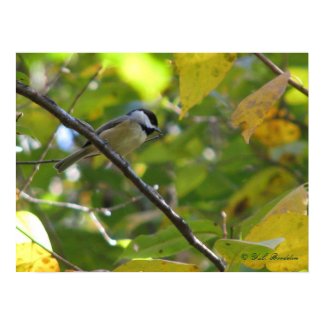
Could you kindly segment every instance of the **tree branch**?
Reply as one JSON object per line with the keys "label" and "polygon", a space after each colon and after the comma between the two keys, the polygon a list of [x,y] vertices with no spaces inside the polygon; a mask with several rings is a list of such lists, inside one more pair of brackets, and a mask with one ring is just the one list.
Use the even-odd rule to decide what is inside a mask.
{"label": "tree branch", "polygon": [[[275,73],[279,75],[283,74],[284,72],[276,65],[269,59],[267,57],[260,53],[252,53],[257,57],[266,65]],[[290,78],[288,82],[290,84],[299,91],[307,96],[309,95],[309,91],[306,88],[299,84],[291,78]]]}
{"label": "tree branch", "polygon": [[129,201],[107,208],[93,208],[69,202],[61,202],[39,199],[31,196],[24,192],[21,193],[21,198],[29,202],[37,204],[43,204],[71,209],[89,213],[90,212],[100,212],[108,216],[111,214],[111,211],[114,211],[124,207],[129,204],[137,201],[144,197],[141,195],[134,197],[132,197]]}
{"label": "tree branch", "polygon": [[29,161],[16,161],[16,165],[31,165],[42,164],[51,163],[55,163],[60,161],[60,159],[52,159],[50,160],[45,160]]}
{"label": "tree branch", "polygon": [[[87,89],[91,81],[95,79],[101,70],[103,68],[100,66],[97,70],[95,74],[90,78],[84,86],[75,97],[73,101],[68,110],[69,113],[73,113],[72,112],[77,102],[81,96]],[[39,161],[43,161],[51,146],[57,133],[58,127],[53,131],[46,145],[44,150],[41,155],[39,159]],[[38,171],[40,167],[40,164],[36,164],[34,167],[32,172],[25,183],[21,188],[21,192],[24,192],[28,187],[31,183],[34,177]]]}
{"label": "tree branch", "polygon": [[116,240],[112,239],[107,233],[105,228],[97,217],[96,218],[95,212],[100,212],[107,216],[111,216],[111,211],[120,209],[131,203],[133,203],[142,198],[144,196],[140,195],[132,198],[128,201],[109,208],[93,208],[80,205],[75,203],[67,202],[59,202],[47,200],[39,199],[31,196],[24,192],[21,192],[20,197],[24,199],[29,202],[37,204],[43,204],[71,209],[88,213],[91,219],[100,233],[109,245],[116,246]]}
{"label": "tree branch", "polygon": [[60,107],[51,99],[38,93],[36,90],[20,82],[16,82],[16,92],[21,95],[31,100],[39,105],[60,120],[63,125],[76,131],[84,136],[116,166],[120,169],[125,176],[158,208],[163,212],[176,227],[189,243],[204,255],[221,271],[225,270],[224,262],[199,240],[192,232],[188,225],[164,200],[157,191],[140,179],[130,167],[127,161],[123,159],[120,155],[113,151],[109,144],[104,141],[93,131],[87,127],[77,119],[70,115]]}

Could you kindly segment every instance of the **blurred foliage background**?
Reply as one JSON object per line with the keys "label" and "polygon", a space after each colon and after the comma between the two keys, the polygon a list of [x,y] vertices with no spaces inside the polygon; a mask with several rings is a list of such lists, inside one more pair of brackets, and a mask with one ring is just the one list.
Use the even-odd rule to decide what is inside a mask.
{"label": "blurred foliage background", "polygon": [[[101,53],[97,54],[37,53],[19,53],[17,57],[17,77],[51,98],[63,108],[68,109],[77,98],[72,114],[96,128],[107,121],[136,108],[143,107],[154,111],[165,135],[162,139],[146,143],[127,158],[138,175],[149,185],[159,185],[159,191],[171,206],[192,225],[194,231],[210,248],[217,238],[222,238],[222,210],[227,214],[228,237],[238,238],[235,229],[237,225],[274,198],[308,181],[308,98],[295,89],[289,86],[277,105],[270,110],[268,117],[255,133],[248,146],[243,140],[238,129],[234,129],[230,122],[231,115],[239,103],[247,96],[275,77],[273,72],[252,54],[239,54],[233,66],[219,86],[194,107],[180,120],[179,78],[172,54]],[[17,200],[17,210],[27,210],[38,216],[48,233],[53,250],[85,270],[105,269],[110,271],[129,259],[138,256],[130,251],[130,245],[139,241],[148,247],[148,251],[141,254],[143,258],[158,257],[197,265],[202,271],[215,271],[214,267],[207,259],[184,242],[173,228],[167,218],[158,210],[116,169],[108,166],[107,160],[101,156],[83,161],[61,174],[57,174],[52,164],[42,164],[26,193],[39,199],[60,202],[71,202],[90,207],[103,207],[112,208],[111,214],[97,212],[96,216],[105,227],[108,234],[118,242],[114,245],[107,243],[98,230],[88,213],[47,204],[33,203],[23,199]],[[17,111],[24,113],[17,122],[17,161],[38,160],[55,129],[59,128],[46,159],[61,159],[85,141],[74,132],[62,126],[50,114],[22,96],[17,96]],[[271,60],[284,70],[289,70],[294,78],[308,87],[308,55],[296,53],[267,54]],[[34,168],[32,165],[17,165],[17,188],[21,189]],[[81,94],[82,89],[88,84],[87,89]],[[61,270],[65,270],[66,266],[60,264]]]}

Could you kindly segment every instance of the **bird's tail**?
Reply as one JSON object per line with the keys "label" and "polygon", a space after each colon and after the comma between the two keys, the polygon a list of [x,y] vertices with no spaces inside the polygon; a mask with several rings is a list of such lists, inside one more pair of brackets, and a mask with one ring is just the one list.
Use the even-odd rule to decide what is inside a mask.
{"label": "bird's tail", "polygon": [[88,156],[93,150],[93,148],[89,147],[85,147],[87,148],[83,148],[73,153],[60,161],[53,166],[57,169],[57,171],[60,173],[64,171],[69,167],[79,160]]}

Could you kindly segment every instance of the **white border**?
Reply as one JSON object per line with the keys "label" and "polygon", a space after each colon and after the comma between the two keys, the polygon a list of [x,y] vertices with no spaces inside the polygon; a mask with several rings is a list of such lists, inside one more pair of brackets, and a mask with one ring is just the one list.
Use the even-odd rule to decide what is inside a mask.
{"label": "white border", "polygon": [[[277,0],[271,2],[251,1],[146,1],[142,0],[130,1],[120,0],[114,3],[107,1],[62,1],[48,2],[31,0],[27,1],[11,1],[1,5],[2,18],[0,23],[2,32],[0,104],[1,120],[1,171],[0,200],[1,297],[4,302],[0,318],[13,323],[34,324],[70,323],[77,324],[89,324],[118,321],[123,324],[181,323],[206,324],[210,323],[271,324],[284,323],[305,324],[316,318],[320,324],[323,317],[322,299],[316,297],[316,290],[321,294],[324,289],[324,201],[324,84],[324,52],[322,46],[324,23],[320,0],[312,4],[299,0],[286,2]],[[110,274],[104,273],[78,274],[74,273],[58,274],[14,274],[13,226],[15,173],[14,138],[15,127],[13,110],[15,106],[14,73],[15,52],[26,51],[65,51],[86,52],[125,51],[142,52],[195,51],[238,52],[310,52],[310,192],[311,196],[310,217],[310,272],[303,274],[268,274],[264,273],[238,274],[134,274]]]}

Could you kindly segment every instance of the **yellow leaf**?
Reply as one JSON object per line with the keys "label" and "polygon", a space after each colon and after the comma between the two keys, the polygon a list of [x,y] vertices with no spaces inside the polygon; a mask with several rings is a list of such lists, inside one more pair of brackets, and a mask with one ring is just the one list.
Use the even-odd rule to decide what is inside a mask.
{"label": "yellow leaf", "polygon": [[255,242],[265,241],[274,238],[282,237],[286,239],[278,246],[273,253],[267,255],[262,259],[258,261],[249,259],[243,262],[246,266],[253,268],[260,268],[266,266],[271,271],[277,271],[281,272],[286,271],[300,271],[308,268],[308,218],[306,215],[295,213],[286,213],[282,214],[273,214],[266,217],[250,231],[244,240]]}
{"label": "yellow leaf", "polygon": [[292,191],[287,195],[270,210],[264,218],[274,214],[283,214],[291,212],[294,213],[305,215],[307,215],[308,194],[306,190],[305,185],[301,185]]}
{"label": "yellow leaf", "polygon": [[56,259],[51,256],[51,254],[36,244],[31,242],[22,243],[16,244],[16,271],[19,272],[60,272],[59,265]]}
{"label": "yellow leaf", "polygon": [[251,136],[254,132],[257,126],[259,126],[264,120],[269,110],[283,94],[286,88],[288,81],[290,77],[290,73],[286,72],[272,80],[256,91],[252,94],[245,98],[239,105],[232,115],[232,123],[235,127],[241,125],[243,128],[242,135],[246,143],[248,143]]}
{"label": "yellow leaf", "polygon": [[[55,258],[52,257],[50,253],[32,241],[17,229],[16,231],[16,271],[21,272],[59,272],[59,265]],[[16,214],[16,222],[18,227],[30,235],[35,240],[51,251],[52,250],[51,243],[44,227],[39,219],[33,214],[27,211],[18,211]]]}
{"label": "yellow leaf", "polygon": [[181,119],[190,108],[197,104],[215,88],[223,79],[232,66],[236,58],[236,54],[232,53],[179,53],[174,55],[176,64],[180,78],[180,95],[182,106]]}
{"label": "yellow leaf", "polygon": [[282,119],[274,119],[265,121],[255,129],[255,136],[260,142],[266,146],[272,147],[293,142],[300,138],[301,134],[300,128],[295,124],[289,121]]}
{"label": "yellow leaf", "polygon": [[132,260],[116,268],[113,272],[198,272],[198,267],[195,265],[176,262],[158,259],[153,260]]}
{"label": "yellow leaf", "polygon": [[276,214],[296,213],[298,214],[307,215],[308,194],[307,192],[306,183],[289,191],[268,202],[260,209],[254,214],[248,218],[245,219],[240,225],[240,232],[244,237],[248,234],[252,227],[260,222],[267,217]]}

